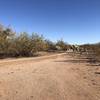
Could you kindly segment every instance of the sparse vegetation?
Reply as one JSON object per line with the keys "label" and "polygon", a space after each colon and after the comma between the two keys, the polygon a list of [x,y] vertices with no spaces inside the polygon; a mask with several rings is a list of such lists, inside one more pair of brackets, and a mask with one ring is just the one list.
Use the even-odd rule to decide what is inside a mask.
{"label": "sparse vegetation", "polygon": [[87,54],[87,57],[91,60],[89,61],[93,63],[100,62],[100,43],[96,43],[98,44],[86,44],[81,46],[86,50]]}
{"label": "sparse vegetation", "polygon": [[[38,35],[37,33],[32,33],[32,35],[27,34],[29,33],[23,32],[19,34],[21,35],[16,35],[15,31],[14,33],[11,28],[5,28],[4,26],[0,25],[0,58],[9,57],[25,57],[34,56],[39,53],[37,52],[44,51],[48,52],[57,51],[55,52],[60,51],[65,51],[69,49],[70,48],[71,50],[72,45],[70,45],[66,43],[62,40],[57,41],[57,43],[55,43],[49,40],[45,39],[42,35]],[[88,55],[87,56],[96,60],[96,61],[100,59],[100,43],[96,43],[98,44],[87,44],[79,46],[80,52],[87,52]]]}
{"label": "sparse vegetation", "polygon": [[60,50],[66,50],[67,45],[64,41],[60,40],[56,43],[53,42],[44,38],[42,35],[38,35],[37,33],[32,33],[32,35],[27,34],[29,33],[23,32],[19,34],[21,35],[16,35],[16,33],[11,30],[13,29],[7,28],[3,27],[5,26],[0,25],[0,56],[1,58],[8,57],[24,57],[35,56],[36,54],[37,53],[41,51],[51,52],[53,51],[57,51],[58,49],[58,52],[60,47]]}
{"label": "sparse vegetation", "polygon": [[57,41],[56,45],[59,50],[63,50],[63,51],[67,50],[67,45],[69,45],[62,40],[58,40],[60,41]]}

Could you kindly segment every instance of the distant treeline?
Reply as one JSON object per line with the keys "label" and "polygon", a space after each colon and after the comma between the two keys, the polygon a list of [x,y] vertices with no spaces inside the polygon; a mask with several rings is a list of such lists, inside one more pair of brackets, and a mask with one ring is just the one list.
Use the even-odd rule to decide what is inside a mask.
{"label": "distant treeline", "polygon": [[43,36],[36,33],[32,33],[32,35],[27,34],[29,33],[23,32],[18,35],[16,32],[13,32],[12,29],[7,27],[6,29],[4,26],[0,25],[0,58],[7,57],[17,57],[21,56],[22,57],[27,56],[25,57],[31,56],[35,56],[36,53],[42,51],[50,52],[51,51],[66,50],[66,49],[68,45],[67,43],[66,43],[62,40],[57,41],[56,43],[44,38]]}

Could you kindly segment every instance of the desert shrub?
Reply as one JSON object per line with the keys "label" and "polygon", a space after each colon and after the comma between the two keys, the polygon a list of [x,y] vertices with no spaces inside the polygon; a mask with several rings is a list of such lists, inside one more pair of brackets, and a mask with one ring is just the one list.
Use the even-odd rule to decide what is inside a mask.
{"label": "desert shrub", "polygon": [[86,50],[88,55],[86,56],[91,60],[89,61],[93,63],[94,62],[98,62],[99,61],[100,63],[100,43],[96,43],[98,44],[86,44],[81,46],[84,47]]}
{"label": "desert shrub", "polygon": [[60,50],[65,50],[63,51],[67,50],[67,43],[66,43],[62,40],[58,40],[56,44],[56,47]]}
{"label": "desert shrub", "polygon": [[18,37],[17,35],[14,41],[14,45],[12,42],[12,46],[14,47],[13,51],[14,50],[15,53],[16,51],[16,55],[21,56],[31,56],[32,54],[31,53],[33,46],[32,48],[30,38],[26,32],[21,33]]}
{"label": "desert shrub", "polygon": [[56,45],[55,43],[49,40],[45,40],[46,44],[46,50],[49,51],[53,51],[57,50]]}
{"label": "desert shrub", "polygon": [[31,42],[31,47],[33,47],[32,50],[33,52],[37,52],[46,50],[47,49],[47,45],[43,36],[44,35],[39,35],[36,33],[32,33],[31,40],[30,38]]}
{"label": "desert shrub", "polygon": [[57,51],[57,46],[61,48],[61,50],[66,50],[66,44],[65,42],[61,40],[56,43],[53,42],[44,38],[43,35],[40,35],[36,33],[32,33],[32,35],[27,34],[29,33],[23,32],[19,34],[19,35],[12,31],[12,29],[8,27],[7,28],[1,25],[0,26],[0,57],[14,57],[23,56],[21,57],[28,56],[33,56],[37,53],[41,51]]}
{"label": "desert shrub", "polygon": [[10,46],[10,42],[13,36],[14,36],[14,32],[11,32],[13,31],[9,28],[3,28],[3,25],[0,29],[0,54],[1,56],[5,56],[9,55],[8,52],[9,54],[9,50],[8,50]]}

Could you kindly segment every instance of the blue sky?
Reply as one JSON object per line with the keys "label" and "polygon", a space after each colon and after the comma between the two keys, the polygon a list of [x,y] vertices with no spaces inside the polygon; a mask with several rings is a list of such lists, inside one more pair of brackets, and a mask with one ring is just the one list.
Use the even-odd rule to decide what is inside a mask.
{"label": "blue sky", "polygon": [[30,33],[35,32],[42,34],[47,38],[53,41],[59,40],[59,39],[63,38],[63,40],[69,43],[75,43],[79,44],[84,43],[91,43],[100,42],[100,0],[0,0],[0,23],[6,26],[10,25],[18,32],[25,31]]}

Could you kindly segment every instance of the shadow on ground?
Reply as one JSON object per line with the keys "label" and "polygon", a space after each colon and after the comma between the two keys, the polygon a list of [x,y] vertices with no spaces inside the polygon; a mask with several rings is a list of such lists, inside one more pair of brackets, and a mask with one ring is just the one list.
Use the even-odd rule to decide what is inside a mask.
{"label": "shadow on ground", "polygon": [[73,63],[85,63],[89,66],[100,66],[100,61],[96,61],[95,59],[83,58],[79,59],[71,60],[64,60],[54,61],[56,62],[60,62]]}
{"label": "shadow on ground", "polygon": [[57,62],[61,62],[74,63],[84,63],[89,62],[83,59],[81,60],[82,59],[77,59],[75,60],[64,60],[54,61]]}

